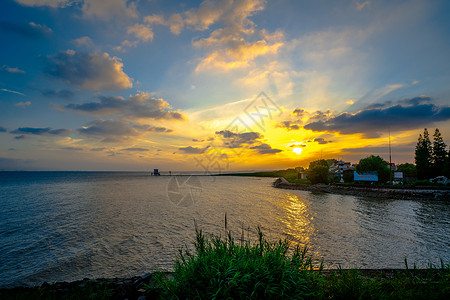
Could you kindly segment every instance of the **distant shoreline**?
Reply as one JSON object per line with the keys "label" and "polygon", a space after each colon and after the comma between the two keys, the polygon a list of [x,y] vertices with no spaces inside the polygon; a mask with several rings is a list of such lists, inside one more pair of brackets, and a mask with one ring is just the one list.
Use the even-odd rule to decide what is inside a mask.
{"label": "distant shoreline", "polygon": [[281,176],[272,184],[276,188],[296,190],[301,190],[319,193],[327,193],[358,196],[364,197],[393,199],[400,200],[427,200],[450,201],[450,187],[387,187],[344,185],[335,184],[333,185],[318,184],[314,185],[310,184],[301,184],[291,183]]}

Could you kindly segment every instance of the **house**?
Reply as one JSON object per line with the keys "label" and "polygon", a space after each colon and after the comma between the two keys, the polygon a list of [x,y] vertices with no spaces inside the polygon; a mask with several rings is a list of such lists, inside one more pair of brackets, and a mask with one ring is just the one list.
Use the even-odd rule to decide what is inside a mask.
{"label": "house", "polygon": [[300,172],[299,174],[298,172],[298,177],[296,178],[301,179],[307,179],[307,173],[305,172]]}

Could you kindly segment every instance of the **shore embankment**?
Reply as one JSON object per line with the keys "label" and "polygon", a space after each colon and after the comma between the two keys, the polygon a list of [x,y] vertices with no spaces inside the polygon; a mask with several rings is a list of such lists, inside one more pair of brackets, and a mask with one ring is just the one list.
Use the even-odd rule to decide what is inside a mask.
{"label": "shore embankment", "polygon": [[450,201],[450,187],[406,187],[394,186],[392,187],[378,186],[333,184],[329,185],[323,184],[301,184],[291,183],[281,176],[272,184],[277,188],[308,191],[318,193],[327,193],[367,197],[406,200],[429,200]]}
{"label": "shore embankment", "polygon": [[127,278],[106,278],[90,279],[86,278],[82,280],[67,282],[57,282],[50,284],[46,282],[38,286],[28,287],[22,287],[6,288],[0,289],[0,299],[131,299],[135,299],[142,300],[155,298],[146,291],[146,286],[152,283],[153,274],[150,273],[143,276],[138,276]]}
{"label": "shore embankment", "polygon": [[[70,282],[57,282],[50,284],[45,282],[41,286],[6,288],[0,289],[0,299],[131,299],[143,300],[150,299],[158,299],[162,297],[154,290],[149,290],[148,287],[152,285],[154,281],[153,274],[150,273],[143,276],[139,276],[128,278],[114,278],[86,279]],[[347,274],[356,274],[361,280],[394,281],[405,283],[408,281],[404,278],[414,278],[419,281],[424,286],[432,279],[436,281],[444,276],[448,276],[450,270],[438,269],[327,269],[320,271],[311,271],[322,275],[324,279],[339,276],[345,278]],[[172,273],[168,272],[169,277]]]}

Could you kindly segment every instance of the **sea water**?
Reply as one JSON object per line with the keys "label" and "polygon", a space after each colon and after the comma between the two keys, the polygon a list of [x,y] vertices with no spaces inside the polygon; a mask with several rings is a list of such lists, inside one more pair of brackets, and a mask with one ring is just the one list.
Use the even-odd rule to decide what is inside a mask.
{"label": "sea water", "polygon": [[192,249],[196,226],[207,234],[225,235],[225,214],[228,228],[236,239],[256,240],[256,229],[258,225],[269,240],[285,239],[310,248],[310,252],[316,259],[323,260],[326,267],[403,268],[405,260],[420,267],[425,267],[430,263],[440,266],[440,258],[446,263],[450,263],[450,202],[415,201],[369,198],[278,189],[272,186],[274,179],[224,176],[152,176],[148,173],[128,172],[0,172],[0,287],[40,284],[44,282],[80,280],[86,278],[138,276],[158,270],[170,270],[180,248]]}

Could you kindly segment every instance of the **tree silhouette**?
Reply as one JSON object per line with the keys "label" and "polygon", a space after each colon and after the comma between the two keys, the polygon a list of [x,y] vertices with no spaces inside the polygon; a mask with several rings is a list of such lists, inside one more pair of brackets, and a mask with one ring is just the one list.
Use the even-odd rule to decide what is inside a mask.
{"label": "tree silhouette", "polygon": [[388,162],[379,156],[376,156],[372,155],[365,158],[361,159],[356,167],[356,171],[359,173],[370,172],[376,171],[378,176],[379,181],[380,183],[384,183],[389,180],[390,176],[390,171],[388,166]]}
{"label": "tree silhouette", "polygon": [[419,135],[418,142],[415,149],[415,162],[417,170],[417,175],[418,179],[427,179],[431,178],[432,174],[431,175],[432,167],[432,145],[430,141],[428,131],[425,127],[422,137],[422,134]]}
{"label": "tree silhouette", "polygon": [[446,146],[440,133],[438,128],[437,127],[433,136],[434,138],[432,152],[432,165],[433,163],[432,172],[432,177],[443,175],[444,166],[445,164],[447,155]]}

